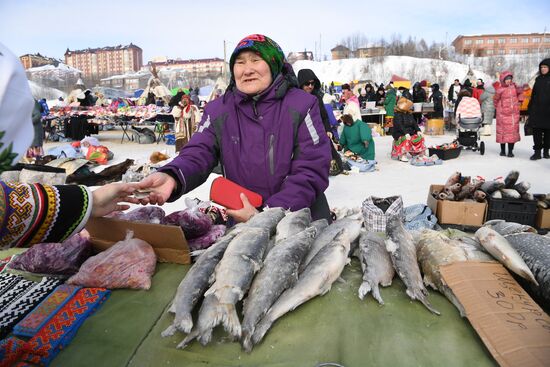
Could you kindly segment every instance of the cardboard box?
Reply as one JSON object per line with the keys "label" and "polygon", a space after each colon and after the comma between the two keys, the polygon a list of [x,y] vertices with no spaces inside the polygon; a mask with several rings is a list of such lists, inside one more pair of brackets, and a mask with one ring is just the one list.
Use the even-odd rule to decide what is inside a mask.
{"label": "cardboard box", "polygon": [[541,229],[550,229],[550,209],[546,209],[538,208],[538,210],[536,220],[536,228]]}
{"label": "cardboard box", "polygon": [[437,217],[440,224],[451,224],[480,227],[484,222],[487,209],[487,203],[485,202],[481,203],[473,201],[459,201],[439,200],[434,198],[431,194],[434,191],[441,191],[445,185],[431,185],[429,191],[427,201],[427,205]]}
{"label": "cardboard box", "polygon": [[91,218],[87,223],[86,228],[91,236],[91,241],[95,249],[102,251],[110,247],[115,243],[122,240],[126,237],[127,230],[132,230],[134,233],[134,237],[141,239],[149,243],[153,248],[157,257],[157,261],[184,264],[190,264],[191,260],[188,245],[181,227],[175,226],[131,222],[112,218]]}
{"label": "cardboard box", "polygon": [[440,271],[444,281],[450,288],[465,310],[468,319],[488,349],[500,366],[548,366],[550,359],[550,317],[532,299],[500,263],[472,262],[468,261],[441,266]]}

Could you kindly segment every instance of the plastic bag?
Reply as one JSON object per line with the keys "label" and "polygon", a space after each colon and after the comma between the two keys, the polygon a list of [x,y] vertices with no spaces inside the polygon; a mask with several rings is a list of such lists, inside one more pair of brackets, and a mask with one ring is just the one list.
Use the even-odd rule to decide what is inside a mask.
{"label": "plastic bag", "polygon": [[182,229],[187,239],[193,239],[201,236],[207,233],[212,226],[212,221],[209,215],[201,212],[201,208],[205,209],[210,206],[210,202],[200,202],[186,197],[185,202],[188,209],[172,213],[164,218],[161,224],[172,225],[179,225]]}
{"label": "plastic bag", "polygon": [[191,251],[205,249],[211,246],[216,240],[224,235],[226,231],[226,225],[212,225],[209,231],[205,234],[199,237],[189,240],[188,244]]}
{"label": "plastic bag", "polygon": [[49,275],[72,275],[78,271],[82,263],[92,255],[92,249],[88,239],[78,234],[76,234],[62,243],[40,243],[33,246],[25,252],[14,259],[9,265],[9,269],[19,270],[38,274]]}
{"label": "plastic bag", "polygon": [[109,151],[107,147],[103,146],[89,146],[86,156],[86,159],[97,163],[102,165],[106,165],[109,159]]}
{"label": "plastic bag", "polygon": [[156,264],[156,256],[152,247],[147,242],[133,237],[133,232],[128,230],[125,240],[118,242],[108,249],[88,259],[81,267],[78,273],[71,277],[67,282],[69,284],[78,285],[86,287],[102,287],[110,289],[120,288],[143,289],[148,290],[151,285],[151,278],[154,273]]}
{"label": "plastic bag", "polygon": [[136,222],[148,223],[153,224],[158,224],[162,223],[165,217],[165,213],[163,209],[159,207],[155,206],[147,206],[141,207],[128,212],[117,212],[109,216],[118,219]]}

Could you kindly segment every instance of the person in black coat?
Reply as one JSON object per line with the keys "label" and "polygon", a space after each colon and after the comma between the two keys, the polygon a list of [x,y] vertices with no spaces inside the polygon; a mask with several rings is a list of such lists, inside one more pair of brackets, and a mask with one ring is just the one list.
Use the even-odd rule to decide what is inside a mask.
{"label": "person in black coat", "polygon": [[456,106],[456,102],[458,94],[462,88],[462,86],[459,81],[458,79],[455,79],[453,84],[450,87],[448,93],[448,101],[455,104]]}
{"label": "person in black coat", "polygon": [[398,88],[398,90],[401,94],[401,96],[408,99],[412,101],[413,99],[413,97],[408,89],[402,86]]}
{"label": "person in black coat", "polygon": [[542,60],[539,66],[539,74],[536,79],[533,87],[530,101],[528,107],[529,123],[533,129],[534,153],[529,159],[533,160],[541,159],[541,150],[543,150],[543,157],[547,159],[550,158],[550,74],[549,70],[550,66],[550,58]]}
{"label": "person in black coat", "polygon": [[413,93],[412,95],[413,99],[413,103],[422,103],[426,102],[427,98],[425,90],[424,90],[419,82],[416,82],[413,86]]}
{"label": "person in black coat", "polygon": [[385,89],[383,85],[380,85],[377,90],[375,98],[376,106],[384,106],[385,96]]}
{"label": "person in black coat", "polygon": [[439,85],[436,83],[431,86],[432,91],[432,95],[430,96],[429,100],[434,103],[434,111],[431,116],[433,118],[443,118],[443,95],[439,88]]}
{"label": "person in black coat", "polygon": [[328,114],[323,101],[323,93],[321,90],[321,85],[320,81],[311,69],[301,69],[298,73],[297,78],[299,87],[306,92],[311,94],[316,97],[317,97],[318,101],[321,118],[327,135],[331,140],[331,150],[332,158],[330,172],[331,175],[336,175],[343,172],[343,164],[340,156],[332,143],[336,143],[332,132],[332,128],[330,124]]}

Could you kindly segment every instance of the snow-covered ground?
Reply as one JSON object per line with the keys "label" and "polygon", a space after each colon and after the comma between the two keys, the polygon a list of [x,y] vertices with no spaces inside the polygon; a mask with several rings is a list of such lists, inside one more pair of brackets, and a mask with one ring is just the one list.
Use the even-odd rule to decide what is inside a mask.
{"label": "snow-covered ground", "polygon": [[[506,175],[512,168],[520,172],[520,181],[525,180],[532,184],[531,193],[550,192],[550,159],[543,159],[536,161],[528,160],[532,153],[532,137],[523,137],[514,150],[515,158],[499,157],[500,147],[495,141],[493,124],[493,136],[481,137],[486,144],[486,153],[482,157],[479,152],[463,151],[459,158],[445,161],[442,165],[419,167],[390,159],[391,144],[392,140],[391,136],[375,137],[377,166],[379,170],[369,173],[353,173],[331,177],[326,194],[331,207],[353,207],[360,206],[363,200],[370,195],[381,197],[401,195],[406,206],[418,203],[426,203],[430,184],[442,184],[455,171],[461,171],[464,175],[481,176],[490,179]],[[97,138],[114,152],[114,159],[110,163],[115,164],[129,158],[146,163],[151,153],[158,150],[166,149],[170,155],[174,157],[174,147],[163,144],[139,144],[125,140],[121,145],[121,130],[101,131]],[[212,174],[206,183],[185,196],[201,198],[206,201],[209,197],[209,190],[211,182],[217,175]],[[452,132],[446,132],[445,136],[426,136],[426,142],[428,146],[452,141],[456,135]],[[166,204],[164,208],[168,213],[185,207],[184,201],[182,197],[175,202]],[[46,143],[45,150],[54,146],[68,143]],[[96,172],[105,167],[97,167]]]}

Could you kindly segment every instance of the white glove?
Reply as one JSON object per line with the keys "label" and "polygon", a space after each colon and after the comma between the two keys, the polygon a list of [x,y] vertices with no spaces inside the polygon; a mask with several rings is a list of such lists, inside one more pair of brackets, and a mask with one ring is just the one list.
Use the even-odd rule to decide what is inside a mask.
{"label": "white glove", "polygon": [[411,138],[410,134],[406,134],[406,136],[405,134],[406,140],[410,140]]}

